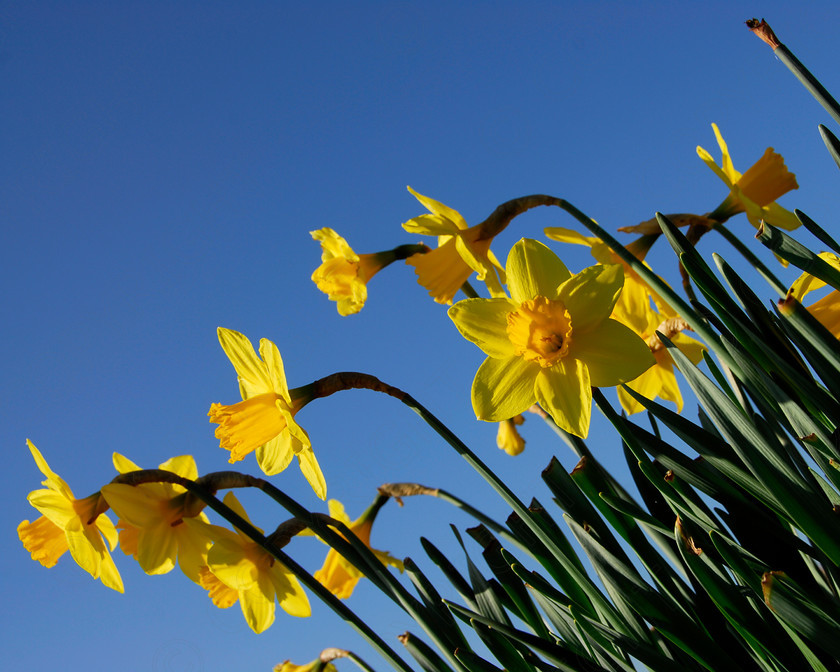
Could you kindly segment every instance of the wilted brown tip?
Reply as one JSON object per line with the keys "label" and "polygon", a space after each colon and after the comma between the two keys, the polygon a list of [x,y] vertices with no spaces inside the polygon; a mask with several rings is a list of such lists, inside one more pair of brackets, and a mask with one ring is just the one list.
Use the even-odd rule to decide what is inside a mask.
{"label": "wilted brown tip", "polygon": [[404,506],[401,497],[419,495],[427,495],[436,496],[440,493],[438,489],[431,488],[415,483],[387,483],[378,487],[377,490],[380,495],[393,498],[399,506]]}
{"label": "wilted brown tip", "polygon": [[319,660],[323,663],[328,663],[335,659],[340,658],[347,657],[349,653],[348,651],[337,648],[332,647],[323,650],[319,656]]}
{"label": "wilted brown tip", "polygon": [[782,44],[778,39],[773,31],[763,18],[760,20],[753,18],[746,21],[747,27],[757,36],[767,44],[774,50]]}

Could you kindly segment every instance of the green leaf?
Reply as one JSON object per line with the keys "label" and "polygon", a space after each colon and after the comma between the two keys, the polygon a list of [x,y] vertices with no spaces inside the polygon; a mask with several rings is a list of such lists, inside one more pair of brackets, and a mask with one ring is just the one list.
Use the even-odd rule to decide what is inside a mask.
{"label": "green leaf", "polygon": [[840,289],[840,272],[807,248],[786,233],[764,222],[756,237],[765,246],[779,256],[802,270],[822,280],[836,289]]}

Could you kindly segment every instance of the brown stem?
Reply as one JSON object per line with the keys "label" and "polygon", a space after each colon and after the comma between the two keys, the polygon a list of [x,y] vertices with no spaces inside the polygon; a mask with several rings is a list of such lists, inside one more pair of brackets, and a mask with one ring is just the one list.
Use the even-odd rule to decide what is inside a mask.
{"label": "brown stem", "polygon": [[499,205],[479,226],[481,230],[477,240],[485,240],[496,236],[517,216],[533,208],[540,206],[553,206],[562,207],[563,200],[552,196],[537,194],[513,199]]}

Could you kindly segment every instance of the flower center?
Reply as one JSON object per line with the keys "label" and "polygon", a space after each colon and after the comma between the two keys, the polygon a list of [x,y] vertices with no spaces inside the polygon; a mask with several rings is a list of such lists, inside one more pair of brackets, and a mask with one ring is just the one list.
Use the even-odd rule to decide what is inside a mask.
{"label": "flower center", "polygon": [[507,316],[507,332],[509,340],[513,344],[516,354],[545,368],[552,366],[567,355],[571,341],[572,331],[571,317],[562,301],[549,299],[538,295],[534,299],[523,302],[518,309]]}

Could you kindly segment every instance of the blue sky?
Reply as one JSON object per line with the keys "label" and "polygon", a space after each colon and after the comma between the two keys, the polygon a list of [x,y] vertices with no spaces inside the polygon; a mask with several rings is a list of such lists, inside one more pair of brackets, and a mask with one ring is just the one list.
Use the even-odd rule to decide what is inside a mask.
{"label": "blue sky", "polygon": [[[50,571],[31,561],[16,537],[17,523],[38,516],[24,498],[41,480],[24,442],[29,437],[80,497],[112,479],[112,451],[150,468],[176,454],[193,454],[202,472],[228,468],[206,416],[209,403],[239,400],[234,372],[215,339],[218,325],[278,343],[292,387],[340,370],[366,371],[411,392],[460,434],[524,498],[551,499],[538,474],[554,454],[571,470],[575,457],[534,417],[525,423],[526,452],[514,460],[494,448],[495,426],[474,422],[468,389],[483,355],[458,335],[442,308],[429,299],[409,268],[397,263],[370,282],[368,306],[358,315],[344,319],[308,279],[320,256],[308,232],[328,225],[362,253],[418,241],[399,226],[424,211],[405,185],[450,205],[476,224],[504,200],[536,192],[565,197],[610,230],[665,212],[707,212],[723,199],[726,189],[695,155],[698,143],[719,157],[710,123],[718,123],[741,171],[773,145],[798,177],[800,189],[782,199],[831,229],[837,175],[815,126],[832,121],[742,22],[759,11],[829,89],[838,92],[835,37],[840,11],[836,3],[759,3],[572,2],[162,3],[29,2],[0,6],[3,241],[0,251],[3,362],[0,409],[7,467],[0,574],[6,604],[0,636],[8,669],[39,669],[58,660],[65,669],[184,670],[267,669],[287,658],[304,664],[329,645],[355,650],[385,670],[354,633],[314,601],[312,618],[298,621],[279,612],[274,627],[258,637],[248,629],[237,607],[221,612],[181,574],[150,578],[117,550],[127,594],[119,595],[93,581],[66,556]],[[352,391],[319,401],[300,413],[327,478],[330,496],[343,501],[354,518],[385,481],[414,481],[451,490],[502,519],[506,509],[460,459],[406,408],[370,392]],[[464,528],[472,522],[440,501],[419,499],[383,509],[373,533],[373,545],[431,568],[417,540],[422,535],[456,553],[448,523]],[[362,583],[349,603],[392,641],[412,625]],[[546,209],[518,218],[493,245],[500,259],[520,236],[541,237],[543,226],[575,226],[560,212]],[[596,416],[588,444],[598,457],[624,475],[617,437]],[[273,481],[307,506],[321,506],[294,465]],[[255,523],[270,529],[286,516],[250,492],[241,495]],[[306,567],[319,568],[325,549],[314,540],[301,539],[289,548]],[[551,245],[573,271],[593,263],[586,251]],[[675,282],[675,260],[660,242],[649,260]],[[704,253],[736,254],[710,234],[699,246]],[[744,217],[731,223],[757,249]],[[257,473],[252,458],[241,470]]]}

